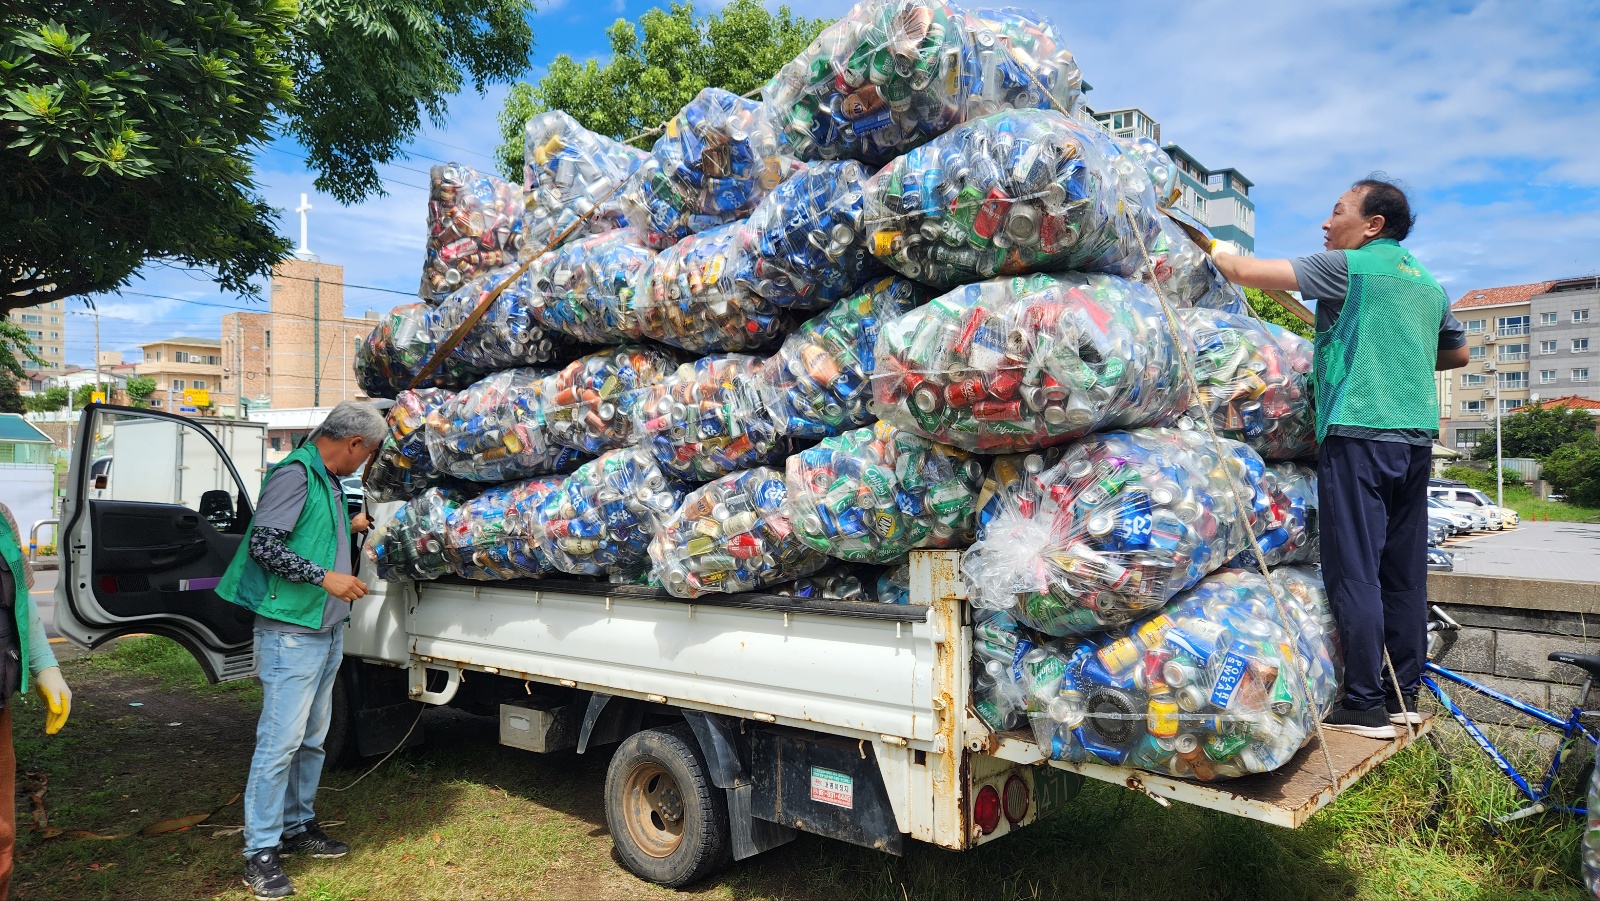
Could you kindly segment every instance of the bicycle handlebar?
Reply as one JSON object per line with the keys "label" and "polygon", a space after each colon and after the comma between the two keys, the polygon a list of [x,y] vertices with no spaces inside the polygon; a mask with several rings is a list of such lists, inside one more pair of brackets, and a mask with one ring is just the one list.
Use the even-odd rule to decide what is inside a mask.
{"label": "bicycle handlebar", "polygon": [[1428,627],[1428,631],[1454,631],[1462,629],[1460,624],[1441,608],[1437,605],[1430,605],[1431,618]]}

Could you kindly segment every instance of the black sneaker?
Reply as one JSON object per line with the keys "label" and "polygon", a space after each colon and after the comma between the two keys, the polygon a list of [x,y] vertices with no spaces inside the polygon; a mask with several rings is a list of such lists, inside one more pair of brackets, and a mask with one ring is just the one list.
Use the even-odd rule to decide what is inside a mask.
{"label": "black sneaker", "polygon": [[1385,710],[1377,708],[1369,710],[1355,710],[1340,706],[1323,720],[1323,725],[1328,728],[1376,739],[1392,739],[1396,737],[1396,732]]}
{"label": "black sneaker", "polygon": [[247,858],[243,881],[254,897],[260,901],[284,898],[295,894],[292,884],[281,865],[278,849],[269,848]]}
{"label": "black sneaker", "polygon": [[349,845],[327,836],[316,822],[312,821],[306,824],[304,831],[283,839],[279,849],[282,854],[306,854],[315,858],[327,859],[340,858],[349,853]]}
{"label": "black sneaker", "polygon": [[1420,725],[1424,719],[1418,709],[1418,696],[1416,692],[1404,693],[1404,713],[1402,713],[1400,703],[1391,692],[1386,698],[1385,707],[1391,723],[1402,726],[1408,722],[1414,725]]}

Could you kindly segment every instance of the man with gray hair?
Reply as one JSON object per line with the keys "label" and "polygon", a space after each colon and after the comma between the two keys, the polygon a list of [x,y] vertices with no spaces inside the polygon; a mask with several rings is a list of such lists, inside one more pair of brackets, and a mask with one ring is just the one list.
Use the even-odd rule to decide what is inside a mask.
{"label": "man with gray hair", "polygon": [[312,810],[325,756],[324,743],[331,719],[333,685],[342,660],[343,628],[353,601],[366,593],[366,585],[354,576],[350,533],[366,531],[371,526],[365,513],[349,519],[340,478],[354,473],[377,451],[388,429],[383,416],[370,404],[347,401],[337,405],[305,442],[269,471],[262,486],[259,503],[245,539],[216,590],[222,598],[253,610],[257,673],[263,687],[263,705],[244,801],[245,883],[257,899],[281,898],[295,893],[279,859],[281,854],[305,854],[320,858],[344,857],[350,847],[327,836],[317,824]]}

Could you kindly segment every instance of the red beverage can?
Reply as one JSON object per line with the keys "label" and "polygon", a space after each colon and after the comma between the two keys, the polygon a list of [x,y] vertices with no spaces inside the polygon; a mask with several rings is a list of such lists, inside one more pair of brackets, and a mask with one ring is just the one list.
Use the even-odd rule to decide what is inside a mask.
{"label": "red beverage can", "polygon": [[983,400],[974,404],[972,408],[973,417],[981,421],[1004,421],[1020,419],[1022,415],[1021,402],[1017,400]]}
{"label": "red beverage can", "polygon": [[1008,401],[1016,399],[1022,380],[1021,374],[1016,369],[1002,369],[991,376],[986,387],[988,394],[995,398]]}
{"label": "red beverage can", "polygon": [[983,399],[986,395],[982,379],[978,377],[972,377],[951,384],[947,386],[944,393],[947,404],[953,407],[960,407],[969,406]]}
{"label": "red beverage can", "polygon": [[991,239],[998,230],[1002,219],[1013,202],[998,188],[991,188],[984,201],[980,204],[973,228],[976,233],[986,239]]}

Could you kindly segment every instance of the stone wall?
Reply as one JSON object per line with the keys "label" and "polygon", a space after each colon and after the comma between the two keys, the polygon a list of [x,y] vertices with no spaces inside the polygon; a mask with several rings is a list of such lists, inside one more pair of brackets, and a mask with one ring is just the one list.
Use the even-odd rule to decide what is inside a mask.
{"label": "stone wall", "polygon": [[[1441,665],[1518,698],[1563,715],[1580,700],[1578,695],[1586,674],[1578,668],[1546,659],[1553,650],[1600,654],[1600,582],[1572,582],[1434,572],[1429,579],[1429,600],[1445,609],[1462,626],[1436,661]],[[1527,724],[1529,720],[1501,705],[1464,691],[1449,692],[1474,718]],[[1600,690],[1592,689],[1584,707],[1600,708]]]}

